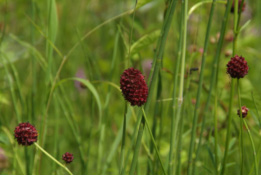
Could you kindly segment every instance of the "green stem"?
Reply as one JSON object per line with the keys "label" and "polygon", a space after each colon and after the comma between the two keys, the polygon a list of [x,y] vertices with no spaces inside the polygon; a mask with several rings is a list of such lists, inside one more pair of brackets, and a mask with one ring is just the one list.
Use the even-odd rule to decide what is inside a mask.
{"label": "green stem", "polygon": [[182,0],[182,2],[184,5],[183,18],[184,16],[184,21],[183,25],[184,24],[183,41],[182,51],[181,68],[180,82],[179,93],[178,103],[180,108],[183,102],[183,98],[184,84],[185,65],[186,52],[187,30],[187,18],[188,4],[188,0]]}
{"label": "green stem", "polygon": [[257,159],[255,146],[253,140],[251,133],[247,124],[245,120],[243,119],[244,124],[247,130],[251,143],[252,149],[253,149],[253,153],[255,161],[255,174],[258,175],[258,167],[259,169]]}
{"label": "green stem", "polygon": [[241,175],[243,175],[244,159],[244,144],[243,140],[244,142],[243,137],[243,120],[241,106],[241,102],[240,87],[240,83],[238,78],[237,81],[237,86],[238,98],[238,102],[240,114],[240,137],[241,135],[240,139],[240,143],[241,155]]}
{"label": "green stem", "polygon": [[[157,104],[154,109],[153,119],[152,130],[152,134],[155,140],[156,136],[156,131],[159,130],[159,134],[157,139],[156,139],[158,144],[160,143],[161,135],[161,126],[162,125],[158,125],[158,121],[162,122],[162,102],[160,101],[162,92],[162,77],[161,72],[159,72],[158,77],[157,88],[157,92],[156,96],[157,96],[156,100],[157,100],[156,104]],[[145,174],[155,174],[156,171],[157,173],[158,165],[158,161],[153,161],[155,160],[148,159],[147,169],[147,173]],[[154,148],[153,142],[154,141],[150,140],[149,147],[150,155],[154,156],[154,151],[153,146]],[[159,129],[157,129],[158,127],[159,126]],[[159,150],[159,147],[158,148]]]}
{"label": "green stem", "polygon": [[[218,96],[217,98],[218,94],[217,92],[215,95],[215,103],[214,118],[214,131],[215,147],[215,151],[214,149],[215,155],[215,160],[216,168],[215,166],[216,170],[216,174],[218,174],[218,166],[219,162],[218,157],[218,118],[217,120],[218,112],[217,114],[218,108],[217,110],[218,106]],[[217,91],[217,86],[216,89]]]}
{"label": "green stem", "polygon": [[[173,17],[177,1],[178,0],[172,0],[170,5],[167,11],[166,19],[165,19],[161,30],[161,34],[157,44],[156,51],[155,55],[154,56],[153,64],[151,70],[149,78],[150,85],[149,86],[149,92],[146,104],[145,105],[145,111],[148,111],[150,104],[152,100],[151,99],[153,95],[153,93],[156,87],[156,82],[161,65],[162,64],[160,64],[163,58],[163,54],[165,45],[169,30]],[[139,149],[140,148],[141,140],[137,140],[141,139],[144,127],[144,122],[141,116],[142,115],[138,115],[138,120],[141,120],[139,131],[134,153],[132,162],[131,166],[130,175],[133,175],[135,170]],[[133,136],[135,137],[135,133]]]}
{"label": "green stem", "polygon": [[254,96],[253,90],[251,94],[252,94],[252,100],[254,104],[256,110],[257,116],[259,123],[259,129],[261,129],[261,120],[257,106]]}
{"label": "green stem", "polygon": [[207,99],[206,104],[203,115],[202,122],[201,130],[199,139],[198,148],[197,148],[195,161],[197,160],[200,150],[201,147],[200,147],[205,126],[206,118],[206,112],[210,109],[208,109],[209,107],[212,95],[213,87],[218,87],[218,81],[220,56],[222,49],[226,28],[231,7],[232,3],[232,0],[227,1],[227,5],[226,10],[224,15],[220,32],[220,37],[219,39],[217,48],[213,63],[211,76],[210,80],[210,84],[209,91]]}
{"label": "green stem", "polygon": [[239,24],[238,17],[238,0],[234,0],[234,31],[233,29],[234,33],[233,48],[233,56],[235,55],[236,51],[236,47],[238,32],[238,22]]}
{"label": "green stem", "polygon": [[123,123],[122,138],[121,152],[120,161],[120,166],[119,173],[120,175],[124,175],[126,173],[122,170],[125,170],[123,169],[124,165],[124,154],[125,150],[124,149],[125,145],[126,129],[126,122],[127,106],[127,102],[125,102],[125,107],[124,116]]}
{"label": "green stem", "polygon": [[178,100],[178,107],[176,115],[175,124],[176,125],[172,128],[171,139],[171,148],[169,149],[172,149],[170,153],[171,154],[169,158],[170,160],[168,167],[168,174],[171,175],[172,175],[173,167],[173,157],[172,159],[173,154],[173,150],[175,150],[175,145],[173,142],[178,139],[177,138],[178,123],[179,123],[181,116],[181,112],[183,101],[184,82],[185,67],[186,49],[187,31],[187,18],[188,4],[188,0],[182,0],[182,18],[183,27],[182,38],[182,49],[181,56],[180,79],[179,87]]}
{"label": "green stem", "polygon": [[34,145],[40,150],[47,156],[60,166],[65,170],[71,175],[73,175],[73,174],[68,168],[53,157],[47,152],[39,145],[35,142]]}
{"label": "green stem", "polygon": [[137,162],[140,148],[142,141],[142,137],[145,124],[145,120],[143,116],[142,115],[142,119],[139,127],[139,130],[136,143],[135,147],[132,161],[129,175],[134,175],[134,174],[136,167]]}
{"label": "green stem", "polygon": [[[196,103],[194,111],[193,123],[192,127],[192,131],[190,144],[188,162],[188,173],[189,175],[192,173],[192,169],[194,173],[195,171],[195,167],[193,162],[192,161],[192,155],[194,151],[195,141],[197,124],[198,116],[198,112],[200,104],[200,100],[202,88],[204,71],[205,67],[205,63],[208,46],[210,33],[210,29],[211,27],[212,21],[215,5],[216,0],[213,0],[212,6],[211,8],[210,15],[207,28],[205,40],[204,49],[202,57],[201,69],[200,73],[198,89],[197,94]],[[191,168],[191,162],[193,168]]]}
{"label": "green stem", "polygon": [[[174,139],[175,125],[176,113],[176,109],[177,105],[176,100],[177,92],[176,94],[178,82],[179,70],[181,62],[181,53],[183,38],[180,36],[184,36],[182,35],[183,29],[183,22],[185,21],[180,20],[180,29],[179,33],[180,33],[178,49],[177,59],[176,61],[175,68],[173,92],[172,110],[171,125],[171,129],[170,144],[169,159],[168,170],[168,174],[171,175],[173,174],[173,157],[175,140]],[[182,19],[184,19],[183,17],[182,15]],[[183,15],[184,13],[180,14]]]}
{"label": "green stem", "polygon": [[229,145],[231,134],[231,130],[232,114],[233,98],[234,95],[235,81],[236,80],[232,79],[231,84],[230,100],[229,103],[229,109],[227,125],[227,132],[226,136],[225,151],[222,165],[221,174],[222,175],[224,175],[226,168],[226,162],[229,149]]}
{"label": "green stem", "polygon": [[[32,62],[32,68],[31,66],[32,72],[32,77],[31,94],[31,114],[29,120],[30,121],[34,123],[36,114],[36,99],[35,95],[36,95],[37,88],[36,83],[37,85],[37,75],[36,71],[37,69],[36,60],[34,55],[32,55],[31,64]],[[33,167],[34,158],[33,154],[30,154],[29,157],[28,161],[30,165],[27,165],[28,169],[27,173],[30,174],[32,174],[32,168],[29,168],[29,166]],[[31,0],[31,18],[34,22],[35,20],[35,4],[34,0]],[[35,43],[35,30],[33,25],[31,25],[31,40],[33,46]]]}
{"label": "green stem", "polygon": [[161,159],[160,156],[156,143],[151,130],[148,123],[147,119],[146,114],[143,107],[142,108],[143,115],[145,122],[146,125],[152,140],[154,147],[154,148],[156,151],[156,153],[160,162],[162,169],[162,170],[164,174],[165,175],[166,175],[166,173]]}
{"label": "green stem", "polygon": [[149,94],[147,99],[147,103],[145,105],[145,111],[147,111],[152,97],[153,92],[156,86],[156,81],[158,77],[159,71],[161,67],[161,63],[163,58],[163,54],[167,38],[169,30],[173,17],[177,1],[178,0],[172,0],[170,5],[167,11],[167,14],[165,19],[161,30],[161,34],[157,44],[156,51],[156,52],[154,55],[153,64],[150,73],[149,77],[149,81],[151,82],[149,85]]}

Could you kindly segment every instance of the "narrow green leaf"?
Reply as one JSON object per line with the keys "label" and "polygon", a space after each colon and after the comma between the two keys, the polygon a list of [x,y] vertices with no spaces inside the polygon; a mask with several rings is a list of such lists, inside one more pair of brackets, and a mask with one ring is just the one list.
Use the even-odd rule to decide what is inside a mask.
{"label": "narrow green leaf", "polygon": [[160,30],[157,30],[149,34],[145,35],[142,37],[137,41],[133,44],[132,45],[130,49],[130,54],[132,55],[137,53],[141,50],[147,47],[153,43],[159,38],[160,34]]}
{"label": "narrow green leaf", "polygon": [[10,34],[10,37],[24,47],[31,51],[31,53],[35,55],[35,58],[37,58],[37,60],[39,63],[41,67],[43,67],[44,70],[47,66],[47,63],[43,56],[42,55],[35,47],[28,43],[19,39],[19,38],[12,34]]}
{"label": "narrow green leaf", "polygon": [[139,0],[136,6],[136,9],[138,9],[148,3],[152,1],[153,0]]}
{"label": "narrow green leaf", "polygon": [[56,88],[61,85],[61,84],[71,80],[74,81],[78,81],[85,85],[91,92],[93,95],[96,101],[98,107],[99,113],[100,122],[101,124],[102,108],[102,107],[99,95],[95,88],[90,81],[84,79],[78,78],[66,78],[68,79],[64,79],[58,82],[55,86],[55,88]]}

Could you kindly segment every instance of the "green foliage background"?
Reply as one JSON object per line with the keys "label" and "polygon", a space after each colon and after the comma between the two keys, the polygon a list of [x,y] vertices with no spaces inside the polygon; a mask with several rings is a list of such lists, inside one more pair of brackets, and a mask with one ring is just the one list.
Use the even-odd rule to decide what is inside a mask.
{"label": "green foliage background", "polygon": [[[8,168],[3,170],[1,174],[61,174],[66,173],[47,157],[38,152],[34,146],[24,148],[16,143],[13,136],[14,128],[21,122],[30,122],[39,130],[39,142],[46,150],[60,161],[63,153],[72,152],[76,160],[67,167],[75,174],[117,174],[120,160],[120,138],[124,109],[124,100],[119,89],[119,81],[121,73],[129,66],[145,71],[142,65],[144,61],[153,58],[167,8],[170,1],[156,0],[139,0],[134,13],[135,1],[105,0],[87,1],[83,0],[73,1],[50,0],[46,1],[8,1],[0,0],[0,43],[0,144],[8,158]],[[246,8],[242,15],[240,26],[244,26],[237,41],[237,54],[245,57],[249,66],[249,73],[241,82],[242,105],[249,107],[249,114],[247,119],[260,159],[260,147],[261,119],[259,115],[261,103],[260,61],[261,57],[260,31],[261,11],[261,2],[257,1],[246,1]],[[181,15],[181,1],[178,2],[167,40],[163,58],[161,73],[162,90],[158,101],[155,92],[147,116],[151,126],[155,119],[157,126],[155,132],[155,136],[163,162],[167,166],[168,161],[173,81],[178,50],[179,30]],[[206,3],[193,10],[188,19],[187,47],[185,84],[186,92],[184,99],[184,122],[183,139],[181,154],[182,172],[186,173],[188,150],[190,139],[194,106],[198,85],[199,71],[190,72],[190,68],[200,68],[201,62],[201,52],[203,47],[211,3]],[[218,93],[219,101],[218,108],[219,158],[222,159],[225,144],[226,126],[231,78],[226,73],[226,65],[232,55],[232,42],[228,40],[233,36],[233,14],[230,14],[220,60],[219,81]],[[207,53],[202,94],[199,115],[198,128],[201,124],[203,111],[208,93],[212,64],[217,46],[218,37],[225,8],[225,3],[217,3],[211,29],[210,44]],[[214,97],[211,102],[211,106],[206,115],[206,124],[200,156],[196,163],[197,174],[213,174],[214,168],[213,158],[214,154],[213,117]],[[236,112],[238,107],[235,94],[235,103],[233,107],[232,141],[229,156],[227,174],[238,174],[240,167],[239,159],[240,155],[238,135],[240,125]],[[151,158],[155,162],[154,166],[158,165],[157,158],[155,154],[149,155],[150,143],[150,137],[145,131],[139,159],[137,174],[144,175],[147,169],[147,161]],[[132,155],[133,147],[132,135],[135,129],[135,125],[140,108],[136,107],[128,107],[127,120],[126,150]],[[250,142],[245,131],[245,173],[249,174],[253,168],[253,157]],[[87,88],[76,88],[75,83],[76,72],[80,69],[84,69],[86,80],[79,79]],[[201,1],[195,0],[189,0],[189,10]],[[126,162],[128,173],[132,156],[129,157]],[[162,174],[161,169],[157,168],[156,174]],[[160,105],[159,111],[154,110],[156,105]],[[201,129],[197,129],[197,139]]]}

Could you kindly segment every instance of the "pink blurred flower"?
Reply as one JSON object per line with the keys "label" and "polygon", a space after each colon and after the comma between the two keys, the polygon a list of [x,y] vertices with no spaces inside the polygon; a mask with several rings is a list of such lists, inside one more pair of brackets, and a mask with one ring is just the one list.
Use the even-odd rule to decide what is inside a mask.
{"label": "pink blurred flower", "polygon": [[[75,76],[75,77],[83,79],[87,79],[86,78],[85,72],[83,68],[79,68],[76,73]],[[75,81],[74,83],[76,88],[80,91],[81,91],[87,87],[82,83],[78,81]]]}
{"label": "pink blurred flower", "polygon": [[149,77],[150,72],[152,65],[153,60],[151,59],[145,59],[147,60],[143,60],[142,63],[142,68],[145,76],[145,80],[147,81]]}

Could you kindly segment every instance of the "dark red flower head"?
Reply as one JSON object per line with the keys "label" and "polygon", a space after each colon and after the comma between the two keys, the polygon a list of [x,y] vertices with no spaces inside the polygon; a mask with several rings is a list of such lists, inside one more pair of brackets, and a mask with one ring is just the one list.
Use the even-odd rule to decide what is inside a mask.
{"label": "dark red flower head", "polygon": [[73,160],[74,159],[73,154],[72,154],[68,152],[67,152],[63,154],[62,159],[67,163],[71,163]]}
{"label": "dark red flower head", "polygon": [[247,63],[247,62],[244,58],[244,57],[236,55],[234,57],[233,56],[229,62],[228,61],[227,68],[227,73],[233,78],[243,78],[248,72],[248,68],[249,70]]}
{"label": "dark red flower head", "polygon": [[17,140],[18,144],[25,145],[23,146],[28,146],[32,144],[37,141],[37,137],[38,135],[37,131],[33,125],[32,125],[28,122],[26,123],[21,123],[16,127],[14,131],[14,135]]}
{"label": "dark red flower head", "polygon": [[131,103],[132,106],[136,106],[134,105],[140,106],[144,104],[147,100],[148,94],[148,88],[143,75],[142,74],[139,70],[132,68],[128,68],[130,69],[125,70],[121,76],[120,81],[120,86],[123,95],[126,100]]}
{"label": "dark red flower head", "polygon": [[[248,112],[248,108],[245,107],[247,106],[242,106],[241,109],[242,113],[242,117],[245,118],[247,116]],[[238,108],[237,114],[240,118],[240,111]]]}
{"label": "dark red flower head", "polygon": [[[235,7],[235,1],[233,1],[231,8],[231,13],[234,13]],[[239,13],[242,1],[243,0],[239,0],[238,3],[238,13]],[[243,12],[245,9],[246,4],[245,1],[247,0],[245,0],[243,5],[242,8],[241,12]]]}

